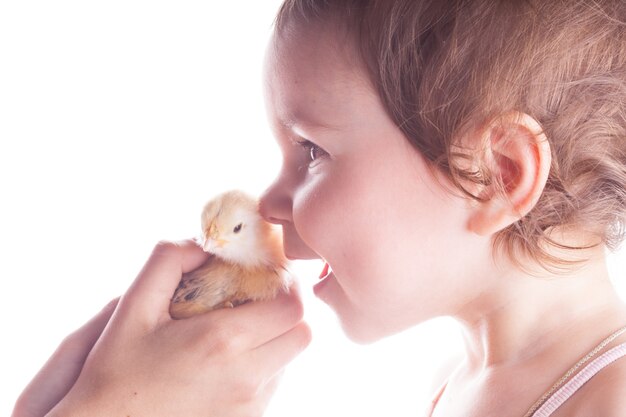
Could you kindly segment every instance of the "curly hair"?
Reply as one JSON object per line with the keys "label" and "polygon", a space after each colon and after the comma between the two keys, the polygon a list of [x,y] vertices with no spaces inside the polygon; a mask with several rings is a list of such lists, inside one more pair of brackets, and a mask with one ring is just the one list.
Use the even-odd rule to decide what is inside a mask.
{"label": "curly hair", "polygon": [[345,31],[390,116],[415,148],[429,161],[448,176],[456,187],[471,198],[481,199],[464,186],[469,181],[474,184],[502,186],[485,165],[469,171],[463,161],[468,155],[458,139],[470,130],[511,111],[526,113],[539,122],[550,144],[553,159],[546,186],[536,206],[518,221],[496,234],[493,246],[505,250],[514,259],[522,252],[547,268],[562,269],[576,262],[564,256],[555,257],[549,247],[575,251],[590,247],[568,246],[552,238],[550,232],[556,228],[582,230],[610,249],[616,249],[624,238],[626,219],[626,3],[622,0],[553,0],[285,0],[279,11],[274,25],[277,34],[314,23]]}

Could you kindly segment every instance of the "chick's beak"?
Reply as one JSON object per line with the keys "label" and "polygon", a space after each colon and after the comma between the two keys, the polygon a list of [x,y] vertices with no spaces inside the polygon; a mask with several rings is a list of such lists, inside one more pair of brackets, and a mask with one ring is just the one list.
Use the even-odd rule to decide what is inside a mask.
{"label": "chick's beak", "polygon": [[216,227],[212,224],[208,231],[208,232],[205,236],[202,247],[204,251],[209,253],[213,252],[215,248],[221,248],[228,242],[225,240],[220,238],[220,234]]}
{"label": "chick's beak", "polygon": [[222,248],[229,242],[227,241],[222,239],[218,239],[208,238],[204,241],[203,246],[203,250],[206,252],[211,252],[216,248]]}
{"label": "chick's beak", "polygon": [[210,238],[205,238],[203,242],[203,243],[202,247],[205,252],[211,252],[212,246],[212,239]]}

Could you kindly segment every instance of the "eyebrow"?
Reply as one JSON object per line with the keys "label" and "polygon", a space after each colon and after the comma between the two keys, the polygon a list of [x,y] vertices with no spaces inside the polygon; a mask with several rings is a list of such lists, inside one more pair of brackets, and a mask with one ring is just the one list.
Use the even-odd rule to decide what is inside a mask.
{"label": "eyebrow", "polygon": [[304,130],[331,131],[335,131],[339,129],[339,126],[333,125],[308,117],[304,114],[299,113],[287,118],[280,118],[279,121],[281,125],[289,130],[293,130],[295,128],[303,128]]}

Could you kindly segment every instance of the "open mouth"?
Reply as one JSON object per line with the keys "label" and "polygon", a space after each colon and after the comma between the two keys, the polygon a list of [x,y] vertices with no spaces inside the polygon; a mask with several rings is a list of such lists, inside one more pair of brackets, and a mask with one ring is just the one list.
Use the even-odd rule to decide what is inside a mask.
{"label": "open mouth", "polygon": [[325,261],[323,269],[319,276],[320,281],[321,280],[325,278],[329,275],[329,271],[333,272],[332,271],[328,263],[326,262]]}
{"label": "open mouth", "polygon": [[313,286],[314,293],[319,296],[324,287],[334,278],[334,275],[332,269],[326,261],[319,277],[319,281]]}

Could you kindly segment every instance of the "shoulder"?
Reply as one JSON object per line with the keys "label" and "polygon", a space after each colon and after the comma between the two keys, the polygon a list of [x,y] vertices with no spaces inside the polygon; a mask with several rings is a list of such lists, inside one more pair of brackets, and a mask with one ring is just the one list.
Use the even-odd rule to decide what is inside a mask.
{"label": "shoulder", "polygon": [[626,356],[623,356],[611,364],[601,370],[573,395],[554,415],[555,417],[562,416],[591,416],[614,417],[626,417]]}
{"label": "shoulder", "polygon": [[624,356],[598,373],[589,383],[590,392],[588,402],[596,414],[607,417],[626,417],[626,356]]}

